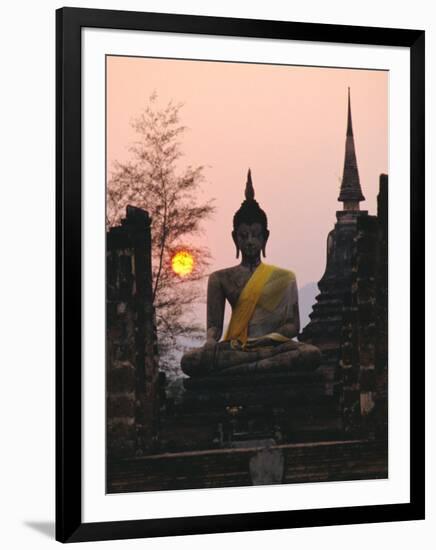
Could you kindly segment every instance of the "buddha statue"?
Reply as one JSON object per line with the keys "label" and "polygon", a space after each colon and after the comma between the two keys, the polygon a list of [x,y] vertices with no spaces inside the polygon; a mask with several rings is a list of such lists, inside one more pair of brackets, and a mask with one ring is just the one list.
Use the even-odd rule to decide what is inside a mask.
{"label": "buddha statue", "polygon": [[[294,339],[300,331],[297,282],[293,272],[262,262],[261,255],[266,258],[266,246],[269,236],[267,217],[256,200],[251,175],[249,169],[245,191],[245,199],[234,216],[232,237],[236,247],[236,259],[241,255],[241,261],[238,265],[213,272],[209,275],[207,291],[207,329],[206,342],[202,347],[189,350],[182,356],[181,365],[183,372],[191,377],[243,375],[258,373],[293,371],[316,368],[320,361],[320,351],[313,345],[298,342]],[[222,340],[224,315],[226,299],[233,309],[230,322]]]}

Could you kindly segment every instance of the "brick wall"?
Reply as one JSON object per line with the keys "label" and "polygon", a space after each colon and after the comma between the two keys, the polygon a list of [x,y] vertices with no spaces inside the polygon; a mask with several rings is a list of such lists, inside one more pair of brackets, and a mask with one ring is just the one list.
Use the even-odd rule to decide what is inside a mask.
{"label": "brick wall", "polygon": [[366,216],[357,220],[357,230],[352,251],[352,267],[351,304],[344,308],[341,354],[342,390],[342,406],[345,428],[349,433],[360,434],[364,433],[372,437],[386,435],[387,425],[387,365],[388,329],[388,285],[387,220],[387,176],[383,174],[380,178],[380,187],[377,216]]}
{"label": "brick wall", "polygon": [[159,408],[158,369],[154,315],[152,300],[151,252],[150,219],[146,211],[129,206],[121,225],[113,228],[107,234],[107,257],[106,288],[107,324],[106,329],[107,387],[107,445],[108,457],[139,455],[155,447],[158,435],[158,412]]}

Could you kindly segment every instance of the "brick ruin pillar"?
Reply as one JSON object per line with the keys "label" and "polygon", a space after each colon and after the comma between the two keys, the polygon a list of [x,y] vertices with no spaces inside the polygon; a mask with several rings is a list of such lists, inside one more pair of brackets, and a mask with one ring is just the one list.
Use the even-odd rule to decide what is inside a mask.
{"label": "brick ruin pillar", "polygon": [[366,216],[357,220],[357,230],[352,251],[351,303],[344,308],[340,367],[342,375],[342,408],[345,430],[351,435],[368,435],[373,437],[385,435],[387,427],[387,380],[388,314],[387,194],[387,176],[383,174],[380,178],[380,192],[378,198],[378,216]]}
{"label": "brick ruin pillar", "polygon": [[382,174],[380,178],[380,187],[377,199],[378,209],[378,251],[376,283],[377,330],[376,345],[375,378],[374,423],[375,436],[387,439],[388,431],[388,175]]}
{"label": "brick ruin pillar", "polygon": [[148,213],[138,208],[128,206],[125,218],[120,226],[111,228],[107,235],[107,293],[106,297],[107,317],[107,354],[107,376],[106,380],[107,398],[107,448],[108,458],[141,454],[151,450],[156,446],[158,434],[159,388],[156,336],[152,298],[151,245],[150,220]]}
{"label": "brick ruin pillar", "polygon": [[341,358],[340,362],[342,378],[342,408],[345,430],[352,434],[358,434],[362,426],[362,421],[372,411],[374,404],[373,400],[375,361],[376,318],[375,297],[375,277],[377,264],[376,257],[377,220],[376,216],[367,216],[358,220],[352,255],[351,303],[344,307]]}

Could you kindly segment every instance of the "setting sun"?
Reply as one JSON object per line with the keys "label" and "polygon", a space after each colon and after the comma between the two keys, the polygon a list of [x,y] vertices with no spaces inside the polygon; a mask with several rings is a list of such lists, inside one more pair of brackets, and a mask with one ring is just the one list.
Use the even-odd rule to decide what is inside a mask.
{"label": "setting sun", "polygon": [[178,275],[184,277],[188,275],[193,271],[194,265],[194,257],[189,251],[183,250],[178,252],[171,258],[171,263],[173,271]]}

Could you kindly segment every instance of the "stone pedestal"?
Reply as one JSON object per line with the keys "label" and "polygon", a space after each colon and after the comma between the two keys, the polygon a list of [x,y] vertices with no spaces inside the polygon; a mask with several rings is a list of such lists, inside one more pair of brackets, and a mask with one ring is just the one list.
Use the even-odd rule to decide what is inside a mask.
{"label": "stone pedestal", "polygon": [[307,372],[260,374],[249,376],[214,376],[188,379],[184,380],[185,391],[182,402],[167,411],[161,431],[161,443],[169,450],[201,449],[227,447],[236,447],[263,441],[265,445],[294,442],[331,440],[342,436],[342,426],[337,402],[333,396],[326,395],[323,373]]}

